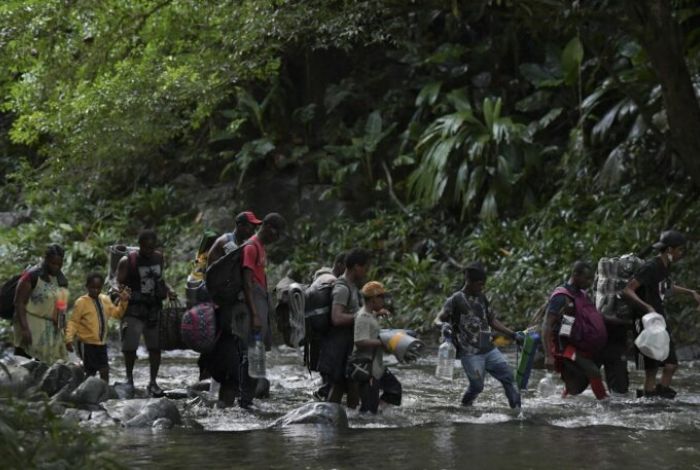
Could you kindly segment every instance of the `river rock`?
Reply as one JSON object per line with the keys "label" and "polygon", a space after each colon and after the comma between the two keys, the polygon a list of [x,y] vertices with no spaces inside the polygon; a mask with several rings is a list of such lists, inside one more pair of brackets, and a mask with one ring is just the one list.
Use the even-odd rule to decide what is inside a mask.
{"label": "river rock", "polygon": [[104,410],[98,410],[90,412],[90,416],[89,425],[96,427],[102,427],[111,426],[116,424],[116,421],[110,417],[108,413]]}
{"label": "river rock", "polygon": [[181,424],[181,417],[178,409],[174,402],[166,398],[159,398],[157,399],[110,400],[102,404],[103,408],[106,410],[110,417],[117,420],[127,427],[148,427],[152,426],[154,422],[160,418],[167,418],[174,424]]}
{"label": "river rock", "polygon": [[194,396],[193,392],[185,388],[180,389],[175,389],[165,390],[164,393],[165,397],[171,399],[186,399]]}
{"label": "river rock", "polygon": [[79,405],[86,404],[98,404],[110,398],[110,390],[108,384],[99,378],[94,376],[89,377],[72,392],[69,398],[70,401]]}
{"label": "river rock", "polygon": [[0,392],[3,394],[8,394],[14,396],[22,396],[33,384],[33,377],[32,373],[22,366],[0,363]]}
{"label": "river rock", "polygon": [[73,365],[68,365],[60,363],[54,363],[46,372],[43,376],[39,384],[39,390],[44,392],[51,397],[68,385],[71,390],[77,387],[82,381],[84,377],[84,373],[80,367]]}
{"label": "river rock", "polygon": [[50,400],[50,404],[54,404],[65,403],[70,401],[71,395],[75,387],[69,382],[56,393],[52,396]]}
{"label": "river rock", "polygon": [[156,420],[152,424],[151,428],[158,430],[163,430],[170,429],[174,427],[174,424],[170,419],[166,418],[160,418]]}
{"label": "river rock", "polygon": [[49,365],[44,362],[40,361],[30,360],[25,360],[20,366],[24,368],[29,371],[32,375],[32,380],[34,383],[38,383],[44,375],[49,368]]}
{"label": "river rock", "polygon": [[279,427],[283,427],[300,424],[313,424],[333,426],[339,428],[348,428],[348,418],[344,407],[336,403],[320,402],[312,402],[304,405],[291,411],[275,422],[272,426]]}
{"label": "river rock", "polygon": [[67,408],[63,415],[63,419],[70,421],[77,422],[81,422],[90,420],[91,412],[90,411],[72,408]]}

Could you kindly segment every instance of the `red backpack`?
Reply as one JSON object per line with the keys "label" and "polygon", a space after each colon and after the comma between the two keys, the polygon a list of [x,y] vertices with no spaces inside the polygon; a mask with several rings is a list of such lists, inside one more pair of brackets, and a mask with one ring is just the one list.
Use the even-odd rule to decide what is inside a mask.
{"label": "red backpack", "polygon": [[602,314],[598,311],[593,303],[582,290],[575,294],[564,287],[559,287],[550,295],[550,300],[555,296],[561,294],[565,295],[573,300],[576,314],[571,333],[570,338],[571,343],[577,348],[585,352],[592,353],[596,353],[604,347],[607,341],[607,332]]}
{"label": "red backpack", "polygon": [[218,338],[215,309],[213,303],[201,303],[194,306],[185,312],[182,318],[180,329],[182,340],[187,347],[201,353],[206,353],[211,351],[214,347]]}

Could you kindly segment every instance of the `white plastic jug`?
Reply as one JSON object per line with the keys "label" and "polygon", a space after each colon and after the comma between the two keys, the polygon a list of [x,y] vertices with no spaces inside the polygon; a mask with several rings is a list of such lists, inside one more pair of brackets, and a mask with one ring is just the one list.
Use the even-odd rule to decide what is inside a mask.
{"label": "white plastic jug", "polygon": [[549,397],[557,394],[557,386],[554,379],[552,372],[547,372],[545,376],[539,381],[537,389],[538,395],[542,397]]}
{"label": "white plastic jug", "polygon": [[635,344],[641,353],[650,358],[659,361],[663,361],[668,357],[670,344],[670,338],[666,329],[665,319],[659,313],[653,312],[647,314],[642,318],[643,330],[635,340]]}

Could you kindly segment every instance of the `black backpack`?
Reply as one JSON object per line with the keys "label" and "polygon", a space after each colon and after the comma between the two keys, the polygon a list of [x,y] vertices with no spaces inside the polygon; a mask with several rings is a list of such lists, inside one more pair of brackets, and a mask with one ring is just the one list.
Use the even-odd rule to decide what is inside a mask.
{"label": "black backpack", "polygon": [[333,281],[320,284],[311,284],[305,291],[305,310],[306,330],[319,335],[323,335],[331,328],[332,294],[333,290],[336,285],[344,285],[349,289],[346,279],[341,277]]}
{"label": "black backpack", "polygon": [[[12,320],[14,315],[15,309],[14,301],[18,283],[22,276],[26,271],[23,272],[12,277],[0,286],[0,318]],[[32,288],[34,288],[38,281],[39,271],[36,267],[31,269],[36,269],[32,274],[31,279]]]}
{"label": "black backpack", "polygon": [[206,288],[211,299],[218,305],[231,305],[239,300],[239,295],[243,289],[243,271],[242,267],[243,253],[243,248],[253,242],[247,241],[240,246],[217,260],[206,269],[205,276]]}

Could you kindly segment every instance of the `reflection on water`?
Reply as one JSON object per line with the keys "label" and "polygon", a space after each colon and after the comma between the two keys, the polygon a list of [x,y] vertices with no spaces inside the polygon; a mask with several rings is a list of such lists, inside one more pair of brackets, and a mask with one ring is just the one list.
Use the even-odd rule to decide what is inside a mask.
{"label": "reflection on water", "polygon": [[[391,408],[379,417],[348,412],[351,429],[344,430],[308,425],[272,430],[266,428],[284,413],[310,400],[310,393],[317,384],[300,363],[294,351],[276,351],[269,357],[273,400],[256,400],[256,411],[250,412],[234,408],[222,410],[196,406],[186,408],[181,400],[183,412],[202,424],[207,431],[180,429],[169,431],[115,431],[116,450],[130,467],[191,468],[202,465],[211,468],[343,468],[378,466],[383,469],[446,468],[615,468],[700,468],[700,363],[682,363],[675,383],[680,395],[673,401],[634,399],[632,391],[627,397],[615,397],[607,403],[598,403],[589,391],[578,397],[564,399],[557,397],[540,398],[532,391],[523,395],[523,417],[516,417],[508,407],[499,383],[489,378],[484,392],[470,409],[457,406],[467,383],[463,375],[450,384],[433,378],[434,364],[429,359],[417,365],[392,367],[403,384],[404,400],[401,408]],[[196,356],[173,354],[163,360],[161,385],[168,388],[180,388],[196,382]],[[147,363],[144,358],[137,366],[137,384],[147,383]],[[118,381],[124,370],[117,358],[112,370]],[[533,389],[543,373],[536,371],[530,381]],[[641,384],[642,375],[633,371],[632,383]]]}

